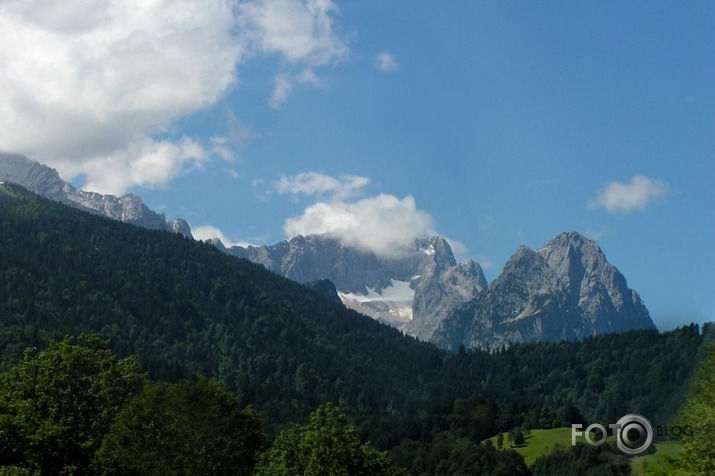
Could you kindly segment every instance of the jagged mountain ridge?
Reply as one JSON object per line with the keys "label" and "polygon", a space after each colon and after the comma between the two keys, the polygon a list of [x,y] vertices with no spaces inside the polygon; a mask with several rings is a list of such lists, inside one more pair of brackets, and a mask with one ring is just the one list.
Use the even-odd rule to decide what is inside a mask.
{"label": "jagged mountain ridge", "polygon": [[137,195],[127,194],[120,197],[79,190],[63,180],[56,170],[18,154],[6,154],[0,153],[0,180],[18,184],[37,194],[91,213],[99,214],[116,220],[150,229],[165,230],[181,234],[188,237],[192,237],[191,231],[187,222],[182,219],[172,220],[167,220],[163,214],[159,214],[149,209]]}
{"label": "jagged mountain ridge", "polygon": [[305,283],[321,279],[328,279],[333,282],[343,303],[348,307],[387,323],[423,340],[428,340],[441,321],[452,311],[478,294],[487,285],[481,267],[474,261],[458,264],[447,241],[439,236],[414,240],[413,247],[394,257],[381,257],[372,252],[342,243],[339,239],[326,235],[298,236],[271,246],[249,247],[235,246],[227,250],[230,254],[262,264],[269,269],[296,281]]}
{"label": "jagged mountain ridge", "polygon": [[453,350],[462,345],[490,350],[496,350],[517,342],[572,340],[599,334],[641,329],[656,329],[639,295],[628,287],[625,277],[608,261],[598,245],[575,232],[559,234],[544,247],[536,251],[523,246],[510,258],[500,276],[475,298],[443,320],[433,337],[433,343]]}
{"label": "jagged mountain ridge", "polygon": [[[299,282],[306,283],[327,278],[334,283],[340,300],[348,307],[398,328],[408,334],[444,347],[455,349],[461,344],[488,349],[496,349],[518,342],[580,338],[603,333],[655,328],[639,296],[628,288],[624,276],[609,263],[596,243],[575,233],[561,233],[544,247],[536,251],[522,247],[508,262],[499,278],[488,287],[480,266],[473,261],[457,264],[447,240],[437,237],[415,240],[414,247],[398,257],[386,258],[361,250],[328,236],[299,236],[271,246],[226,249],[219,240],[209,240],[222,251],[263,264],[266,268]],[[162,214],[152,212],[137,195],[129,194],[119,197],[78,190],[61,179],[57,171],[20,155],[0,154],[0,180],[19,184],[36,193],[79,209],[146,228],[171,231],[191,237],[190,226],[183,220],[168,221]]]}

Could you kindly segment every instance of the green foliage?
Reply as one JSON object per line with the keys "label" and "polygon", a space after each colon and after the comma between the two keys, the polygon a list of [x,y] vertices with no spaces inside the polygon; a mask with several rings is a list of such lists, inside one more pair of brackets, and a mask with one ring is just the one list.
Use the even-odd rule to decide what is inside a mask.
{"label": "green foliage", "polygon": [[396,448],[392,450],[393,457],[400,464],[408,468],[410,474],[423,476],[443,476],[475,474],[486,476],[517,476],[530,474],[522,456],[511,450],[498,450],[489,442],[485,444],[478,444],[467,438],[457,436],[450,431],[438,433],[430,443],[421,443],[408,440],[404,441]]}
{"label": "green foliage", "polygon": [[37,471],[43,474],[88,474],[91,461],[113,418],[127,399],[136,392],[144,377],[134,357],[119,360],[107,349],[107,344],[96,336],[83,336],[75,339],[68,337],[59,342],[53,342],[46,351],[40,352],[33,348],[25,351],[24,358],[20,364],[0,376],[0,461],[9,466],[16,466],[15,470],[5,469],[6,474]]}
{"label": "green foliage", "polygon": [[405,474],[390,459],[387,453],[378,451],[371,444],[361,444],[354,428],[347,424],[346,415],[331,404],[325,404],[312,413],[307,424],[293,427],[281,432],[273,444],[272,448],[261,455],[257,476],[290,476],[294,475],[315,476],[395,476]]}
{"label": "green foliage", "polygon": [[671,466],[698,474],[715,474],[715,423],[715,344],[709,343],[706,348],[707,354],[705,359],[701,364],[687,400],[677,421],[678,424],[692,426],[693,436],[688,438],[683,447],[679,460],[675,461]]}
{"label": "green foliage", "polygon": [[[523,456],[527,466],[532,467],[537,458],[553,451],[559,447],[566,447],[571,445],[571,427],[561,427],[563,428],[545,429],[537,429],[529,432],[529,435],[524,434],[525,440],[524,444],[513,448],[513,450]],[[498,441],[498,435],[487,440],[493,444]],[[503,433],[499,433],[501,434],[503,439]]]}
{"label": "green foliage", "polygon": [[665,422],[670,420],[682,403],[687,385],[698,362],[698,351],[703,340],[699,327],[695,324],[664,333],[653,331],[636,331],[619,334],[601,335],[578,342],[545,343],[516,345],[495,355],[477,351],[468,353],[460,364],[466,381],[475,380],[481,382],[481,392],[484,396],[503,403],[513,403],[516,407],[529,408],[546,405],[555,408],[562,407],[562,413],[550,415],[531,415],[530,428],[556,428],[584,417],[590,421],[616,421],[625,414],[632,413],[647,415],[652,421]]}
{"label": "green foliage", "polygon": [[104,440],[97,456],[97,466],[102,474],[123,475],[251,475],[255,464],[255,457],[262,445],[262,435],[257,414],[251,409],[240,410],[236,397],[213,381],[202,379],[196,385],[159,383],[149,385],[122,409]]}
{"label": "green foliage", "polygon": [[525,444],[525,436],[520,428],[516,428],[509,431],[509,439],[514,446],[520,446]]}
{"label": "green foliage", "polygon": [[537,459],[533,468],[533,476],[551,476],[555,475],[566,476],[618,476],[631,474],[630,460],[623,454],[606,443],[600,446],[594,446],[582,444],[567,448],[558,448],[554,451]]}
{"label": "green foliage", "polygon": [[0,476],[33,476],[39,474],[39,473],[29,470],[29,469],[16,466],[2,466],[0,469]]}

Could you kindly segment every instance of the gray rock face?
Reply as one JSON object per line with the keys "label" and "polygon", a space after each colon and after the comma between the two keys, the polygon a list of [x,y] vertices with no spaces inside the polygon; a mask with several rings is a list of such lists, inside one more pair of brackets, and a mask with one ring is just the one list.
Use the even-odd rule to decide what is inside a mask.
{"label": "gray rock face", "polygon": [[429,340],[433,332],[449,313],[478,294],[487,285],[480,265],[472,261],[458,265],[447,241],[440,237],[433,237],[416,240],[412,249],[394,258],[384,258],[342,243],[337,239],[324,235],[296,236],[288,241],[265,247],[233,247],[228,250],[230,254],[262,264],[268,269],[302,283],[325,279],[334,283],[342,301],[346,306],[396,327],[423,340]]}
{"label": "gray rock face", "polygon": [[21,155],[0,154],[0,180],[18,184],[38,194],[65,204],[93,213],[146,228],[170,231],[191,237],[191,231],[188,223],[180,219],[172,221],[167,221],[164,215],[155,213],[146,206],[139,197],[133,194],[128,194],[120,197],[79,190],[61,179],[57,171]]}
{"label": "gray rock face", "polygon": [[489,350],[496,350],[517,342],[571,340],[600,334],[638,329],[655,329],[648,312],[637,293],[629,288],[623,275],[608,261],[598,245],[575,232],[560,234],[537,252],[523,246],[512,256],[499,277],[474,299],[445,319],[433,335],[433,343],[453,350],[461,345]]}

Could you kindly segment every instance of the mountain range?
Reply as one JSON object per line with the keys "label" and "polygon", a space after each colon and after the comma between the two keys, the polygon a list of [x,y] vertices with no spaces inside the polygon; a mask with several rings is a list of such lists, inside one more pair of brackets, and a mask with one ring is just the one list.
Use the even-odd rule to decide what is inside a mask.
{"label": "mountain range", "polygon": [[[488,286],[480,265],[472,260],[458,264],[447,240],[439,236],[417,238],[410,249],[391,257],[381,257],[372,252],[350,246],[329,235],[298,236],[270,246],[226,247],[217,239],[210,242],[228,254],[255,262],[276,273],[303,284],[330,279],[341,302],[347,307],[397,328],[405,333],[454,351],[461,345],[495,351],[518,342],[572,340],[599,334],[639,329],[656,329],[639,295],[627,286],[626,279],[607,259],[597,244],[575,232],[560,234],[537,252],[523,246],[508,261],[499,277]],[[38,194],[82,210],[146,228],[169,231],[191,237],[190,227],[185,220],[167,220],[165,216],[152,211],[134,194],[118,197],[79,190],[61,179],[57,171],[20,155],[0,154],[0,181],[16,183]],[[324,283],[319,288],[331,292],[331,286]]]}
{"label": "mountain range", "polygon": [[37,194],[91,213],[102,215],[116,220],[150,229],[163,230],[179,233],[186,236],[191,237],[191,231],[187,222],[183,219],[167,220],[165,216],[149,209],[137,195],[127,194],[120,197],[79,190],[62,179],[56,170],[21,155],[0,153],[0,182],[9,182],[18,184]]}
{"label": "mountain range", "polygon": [[[446,424],[459,426],[477,441],[494,434],[498,425],[513,426],[517,407],[550,425],[559,418],[555,409],[572,403],[594,422],[629,412],[673,414],[684,382],[689,380],[704,337],[696,325],[666,333],[648,330],[586,338],[575,342],[541,343],[514,346],[502,352],[446,352],[338,304],[333,284],[324,280],[304,286],[252,262],[227,255],[215,247],[165,231],[147,230],[84,212],[41,197],[15,184],[0,184],[0,372],[21,359],[27,347],[45,348],[49,340],[86,333],[100,334],[120,357],[135,355],[152,379],[175,381],[201,376],[218,379],[239,397],[243,405],[255,404],[272,424],[296,421],[324,401],[338,402],[359,416],[361,431],[376,437],[392,434],[381,443],[390,448],[414,433],[433,436]],[[435,415],[441,411],[461,413],[479,419],[467,424],[461,416]],[[495,401],[453,401],[476,396]],[[406,426],[396,432],[395,424],[405,418]],[[476,297],[488,294],[492,283]]]}
{"label": "mountain range", "polygon": [[268,269],[299,282],[305,283],[326,278],[335,284],[341,301],[348,307],[398,328],[422,340],[429,340],[441,322],[457,308],[475,297],[487,284],[480,265],[472,260],[458,264],[447,241],[438,236],[414,240],[412,248],[394,257],[379,257],[374,253],[346,245],[336,238],[324,235],[299,236],[271,246],[259,247],[231,247],[227,253],[262,264]]}

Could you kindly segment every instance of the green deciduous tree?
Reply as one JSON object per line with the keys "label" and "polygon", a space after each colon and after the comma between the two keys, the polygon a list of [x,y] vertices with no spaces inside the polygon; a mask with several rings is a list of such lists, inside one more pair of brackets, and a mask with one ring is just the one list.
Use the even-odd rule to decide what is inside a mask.
{"label": "green deciduous tree", "polygon": [[102,474],[123,475],[249,475],[253,473],[257,455],[262,446],[263,438],[257,413],[250,408],[241,410],[235,395],[230,393],[214,381],[202,379],[196,385],[159,383],[147,385],[142,392],[122,409],[107,435],[97,456],[97,466]]}
{"label": "green deciduous tree", "polygon": [[682,410],[679,423],[692,426],[693,434],[688,443],[684,445],[680,460],[682,467],[687,470],[702,474],[715,474],[715,344],[708,344],[707,349],[707,356],[701,364],[686,403]]}
{"label": "green deciduous tree", "polygon": [[386,476],[401,475],[405,472],[397,467],[385,452],[378,451],[371,444],[361,444],[354,428],[347,423],[345,415],[330,403],[315,409],[306,425],[295,426],[280,433],[270,449],[261,455],[257,475],[264,476],[300,475],[305,476]]}
{"label": "green deciduous tree", "polygon": [[0,374],[0,463],[9,466],[15,466],[14,471],[38,471],[42,474],[88,474],[91,462],[112,420],[122,405],[137,391],[144,377],[135,358],[119,359],[108,350],[107,343],[95,335],[68,338],[51,343],[45,352],[32,348],[25,351],[23,361],[5,373]]}

